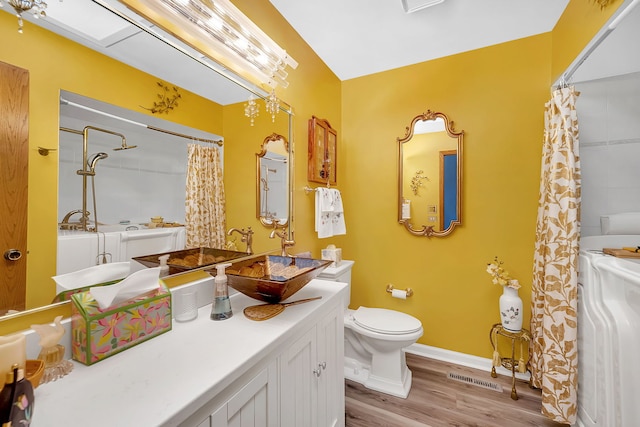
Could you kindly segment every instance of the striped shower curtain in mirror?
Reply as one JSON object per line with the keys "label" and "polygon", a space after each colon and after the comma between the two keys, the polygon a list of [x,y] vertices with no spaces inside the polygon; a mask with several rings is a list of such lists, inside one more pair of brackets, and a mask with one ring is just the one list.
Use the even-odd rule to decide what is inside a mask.
{"label": "striped shower curtain in mirror", "polygon": [[577,381],[578,377],[577,332],[577,278],[581,180],[578,147],[578,124],[575,103],[578,94],[572,86],[555,89],[545,109],[545,128],[535,246],[531,308],[532,356],[531,360],[532,386],[542,389],[542,413],[554,421],[565,424],[574,424],[577,416]]}
{"label": "striped shower curtain in mirror", "polygon": [[198,247],[225,248],[226,236],[225,231],[226,227],[225,198],[220,153],[216,147],[206,147],[196,144],[188,144],[188,159],[185,208],[186,248]]}

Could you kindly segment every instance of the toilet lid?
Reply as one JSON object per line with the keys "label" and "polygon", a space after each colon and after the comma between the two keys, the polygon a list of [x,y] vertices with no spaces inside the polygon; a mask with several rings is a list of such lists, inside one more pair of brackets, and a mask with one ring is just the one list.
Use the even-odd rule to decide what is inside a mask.
{"label": "toilet lid", "polygon": [[422,326],[420,321],[414,317],[404,313],[392,310],[377,308],[359,307],[353,314],[353,320],[359,326],[372,331],[387,334],[406,334],[418,331]]}

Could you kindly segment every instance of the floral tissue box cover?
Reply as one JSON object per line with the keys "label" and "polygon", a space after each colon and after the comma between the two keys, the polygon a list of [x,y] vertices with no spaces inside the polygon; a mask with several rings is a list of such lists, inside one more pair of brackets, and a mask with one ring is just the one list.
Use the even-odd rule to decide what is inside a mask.
{"label": "floral tissue box cover", "polygon": [[161,281],[159,288],[118,305],[101,309],[88,290],[71,295],[72,305],[72,359],[87,365],[91,365],[154,337],[171,330],[172,326],[171,305],[171,293]]}

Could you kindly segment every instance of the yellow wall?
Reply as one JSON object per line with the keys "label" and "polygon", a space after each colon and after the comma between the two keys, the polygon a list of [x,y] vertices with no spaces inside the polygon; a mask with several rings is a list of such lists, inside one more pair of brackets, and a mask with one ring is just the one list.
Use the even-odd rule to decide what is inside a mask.
{"label": "yellow wall", "polygon": [[[266,0],[234,0],[235,4],[301,64],[289,74],[290,87],[276,92],[294,108],[293,139],[295,154],[295,251],[311,250],[316,257],[329,242],[343,248],[343,258],[356,260],[353,278],[352,306],[367,305],[403,310],[419,318],[426,328],[422,343],[489,358],[488,329],[498,319],[497,302],[500,291],[485,272],[486,264],[498,254],[512,274],[521,280],[526,320],[528,316],[543,123],[543,109],[552,82],[576,56],[612,12],[613,7],[601,12],[595,2],[572,0],[554,32],[352,80],[340,82]],[[16,33],[14,16],[0,12],[0,35],[4,41],[0,60],[31,70],[30,147],[48,146],[57,139],[58,90],[62,88],[140,111],[140,100],[152,100],[157,80],[26,23],[24,35]],[[412,237],[397,223],[396,164],[396,141],[412,118],[428,109],[445,112],[455,123],[455,130],[465,130],[462,225],[450,238],[434,239]],[[251,134],[240,104],[223,108],[223,123],[211,120],[218,108],[191,94],[184,99],[172,119],[225,135],[225,172],[228,216],[240,219],[229,226],[242,227],[255,223],[255,194],[239,195],[241,182],[255,182],[255,153],[265,135]],[[313,196],[305,194],[307,157],[307,121],[312,115],[327,119],[338,132],[338,188],[343,192],[348,235],[319,241],[313,231]],[[57,156],[40,157],[31,149],[29,187],[29,281],[47,282],[55,269],[55,254]],[[391,299],[385,291],[385,284],[415,288],[416,296],[406,301]],[[269,230],[256,227],[257,240],[265,241]]]}
{"label": "yellow wall", "polygon": [[[522,280],[527,319],[539,176],[544,105],[549,95],[551,34],[545,34],[343,82],[343,121],[346,125],[341,141],[349,153],[346,168],[348,176],[341,184],[344,191],[345,213],[349,235],[342,241],[343,257],[356,260],[353,275],[352,306],[366,305],[396,309],[410,313],[422,321],[426,333],[418,342],[465,353],[486,356],[489,350],[488,330],[499,318],[497,304],[501,288],[491,284],[485,265],[499,254],[515,277]],[[396,159],[397,137],[402,137],[412,118],[428,110],[446,113],[457,131],[464,130],[462,226],[447,238],[412,237],[397,221]],[[384,291],[388,282],[399,288],[413,288],[416,294],[406,301],[393,299]]]}

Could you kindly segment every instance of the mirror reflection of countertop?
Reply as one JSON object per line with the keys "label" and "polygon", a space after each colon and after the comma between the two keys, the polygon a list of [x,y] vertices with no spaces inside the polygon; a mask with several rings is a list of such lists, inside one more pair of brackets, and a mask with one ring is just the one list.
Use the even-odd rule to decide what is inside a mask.
{"label": "mirror reflection of countertop", "polygon": [[262,303],[239,293],[230,295],[233,317],[223,321],[210,321],[211,305],[200,307],[197,320],[184,323],[173,321],[173,330],[88,367],[74,361],[74,370],[67,376],[55,382],[44,384],[36,389],[32,427],[87,426],[165,426],[182,425],[195,412],[249,373],[266,360],[275,358],[288,343],[304,333],[331,310],[342,306],[347,290],[345,284],[314,279],[289,300],[323,296],[320,300],[286,308],[279,316],[262,322],[251,321],[243,315],[244,307]]}

